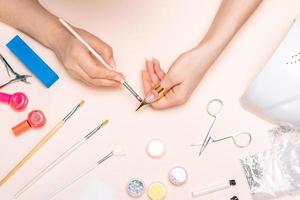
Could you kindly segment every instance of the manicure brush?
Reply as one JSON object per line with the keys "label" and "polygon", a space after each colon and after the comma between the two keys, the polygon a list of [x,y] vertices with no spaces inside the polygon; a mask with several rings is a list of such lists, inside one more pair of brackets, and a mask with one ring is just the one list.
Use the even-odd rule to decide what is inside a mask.
{"label": "manicure brush", "polygon": [[109,153],[91,166],[82,171],[82,172],[70,180],[66,182],[57,189],[52,193],[45,199],[49,200],[53,198],[58,194],[67,188],[80,179],[84,176],[91,172],[93,170],[105,161],[112,157],[118,157],[125,156],[125,153],[121,146],[116,145],[110,153]]}
{"label": "manicure brush", "polygon": [[83,144],[86,142],[93,136],[104,126],[110,121],[107,120],[105,120],[102,122],[93,130],[71,146],[59,156],[52,162],[42,170],[35,176],[14,195],[15,198],[17,198],[25,192],[38,181],[46,174],[54,168],[77,149]]}
{"label": "manicure brush", "polygon": [[[107,64],[101,56],[101,55],[96,52],[79,34],[63,19],[61,18],[59,18],[60,23],[76,38],[86,47],[97,60],[107,68],[111,70],[116,70],[113,68],[108,64]],[[123,80],[119,82],[126,88],[139,102],[142,102],[143,100],[137,93],[129,84],[126,79]]]}
{"label": "manicure brush", "polygon": [[136,110],[137,111],[144,106],[149,104],[153,102],[155,100],[157,100],[163,97],[164,95],[165,97],[166,92],[165,88],[161,87],[161,86],[159,83],[154,89],[154,90],[157,94],[157,98],[153,93],[149,96],[146,96],[146,97],[141,103]]}

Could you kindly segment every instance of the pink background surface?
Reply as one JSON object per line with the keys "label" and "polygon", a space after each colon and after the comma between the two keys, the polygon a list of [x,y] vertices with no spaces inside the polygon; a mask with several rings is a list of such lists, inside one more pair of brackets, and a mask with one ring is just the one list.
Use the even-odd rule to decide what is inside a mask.
{"label": "pink background surface", "polygon": [[[127,181],[135,177],[142,178],[147,185],[153,181],[161,181],[167,186],[168,192],[167,199],[192,199],[191,191],[213,183],[234,178],[238,181],[236,187],[199,198],[204,200],[221,199],[229,199],[236,194],[241,200],[251,200],[251,195],[238,158],[266,149],[271,145],[266,131],[273,126],[242,109],[238,101],[250,82],[272,54],[286,33],[293,20],[300,12],[300,1],[291,1],[270,0],[264,2],[236,36],[207,74],[187,104],[181,107],[164,111],[154,111],[148,108],[138,113],[134,112],[137,102],[122,88],[115,90],[89,88],[70,78],[52,52],[25,35],[3,24],[0,24],[1,52],[18,71],[28,73],[22,65],[8,50],[5,45],[14,35],[19,34],[60,76],[59,80],[51,89],[46,89],[34,77],[31,85],[15,84],[2,90],[9,93],[23,91],[30,97],[30,103],[25,112],[19,113],[14,112],[6,105],[0,104],[0,176],[3,177],[11,168],[16,163],[76,104],[83,98],[86,102],[84,106],[55,137],[54,137],[0,189],[0,200],[11,199],[13,194],[41,169],[68,147],[91,130],[105,117],[110,118],[110,124],[96,136],[48,174],[20,198],[26,200],[43,199],[58,185],[66,181],[110,151],[115,143],[121,144],[126,150],[128,155],[123,158],[113,158],[57,196],[56,200],[78,199],[83,190],[90,182],[98,180],[113,188],[115,199],[131,199],[126,195],[125,186]],[[206,32],[220,4],[220,0],[205,1],[195,0],[186,1],[180,0],[133,0],[129,1],[115,0],[107,1],[53,0],[42,2],[48,9],[77,26],[82,27],[100,37],[112,46],[119,69],[127,75],[127,79],[142,93],[140,74],[145,58],[155,57],[161,60],[165,70],[180,53],[194,46]],[[217,138],[247,130],[253,134],[253,143],[247,149],[237,149],[229,140],[209,146],[201,159],[197,157],[198,149],[189,148],[190,144],[202,140],[212,120],[205,112],[207,102],[214,97],[224,100],[225,107],[213,130],[213,136]],[[17,138],[10,132],[10,128],[18,122],[24,119],[29,111],[36,108],[43,110],[48,118],[46,126],[40,130],[33,130]],[[174,187],[167,180],[168,170],[177,165],[185,166],[189,174],[189,181],[183,187]],[[153,138],[160,138],[166,144],[166,153],[163,158],[156,160],[150,159],[145,152],[146,143]],[[289,200],[294,198],[287,197],[282,199]],[[146,194],[140,199],[147,199]]]}

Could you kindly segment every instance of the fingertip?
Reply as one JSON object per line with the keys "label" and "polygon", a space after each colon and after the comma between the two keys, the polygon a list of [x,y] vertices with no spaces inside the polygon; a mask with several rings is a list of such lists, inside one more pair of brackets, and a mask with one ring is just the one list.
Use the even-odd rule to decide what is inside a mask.
{"label": "fingertip", "polygon": [[120,83],[120,82],[124,81],[124,78],[123,78],[119,76],[116,76],[112,77],[112,80],[114,80]]}
{"label": "fingertip", "polygon": [[111,57],[110,60],[109,64],[112,68],[116,68],[116,63],[113,57]]}
{"label": "fingertip", "polygon": [[146,60],[146,67],[148,68],[152,66],[153,65],[152,61],[148,60]]}
{"label": "fingertip", "polygon": [[145,62],[145,66],[144,64],[141,68],[141,71],[146,71],[146,64]]}

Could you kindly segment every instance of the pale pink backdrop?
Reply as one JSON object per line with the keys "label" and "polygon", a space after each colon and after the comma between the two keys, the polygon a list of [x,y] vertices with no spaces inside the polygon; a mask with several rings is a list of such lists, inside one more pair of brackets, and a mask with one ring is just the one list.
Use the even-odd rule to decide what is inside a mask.
{"label": "pale pink backdrop", "polygon": [[[253,78],[272,54],[286,33],[293,20],[300,12],[300,1],[294,0],[283,1],[277,0],[264,1],[240,32],[236,36],[203,80],[188,103],[182,107],[158,112],[147,108],[137,113],[133,111],[138,104],[123,88],[115,90],[94,89],[89,88],[70,78],[52,52],[25,35],[3,24],[0,25],[1,52],[17,70],[26,73],[28,72],[4,45],[15,35],[19,34],[60,76],[60,80],[50,89],[46,89],[34,78],[31,85],[16,84],[2,90],[11,93],[23,90],[30,98],[29,106],[25,112],[15,113],[6,105],[0,105],[0,174],[2,178],[15,163],[19,161],[37,141],[75,105],[82,99],[86,100],[86,104],[53,139],[49,142],[0,189],[0,200],[12,199],[12,195],[29,179],[64,150],[95,127],[99,121],[106,117],[110,119],[110,124],[95,137],[43,178],[20,199],[27,200],[43,199],[58,185],[72,177],[111,150],[113,144],[118,143],[124,146],[127,151],[127,157],[111,159],[68,189],[57,196],[55,200],[78,199],[85,187],[96,179],[113,188],[115,199],[130,199],[125,192],[126,181],[138,176],[148,184],[154,181],[162,181],[168,188],[168,200],[191,199],[191,191],[212,183],[234,178],[238,181],[236,187],[199,198],[205,200],[222,199],[226,200],[236,195],[242,200],[251,200],[251,195],[238,158],[267,149],[271,145],[266,131],[274,126],[241,109],[239,98]],[[156,57],[161,60],[165,70],[180,53],[194,46],[206,32],[214,16],[221,1],[217,0],[206,1],[202,0],[132,0],[128,1],[120,0],[89,0],[85,1],[75,0],[43,0],[43,5],[72,24],[86,29],[108,42],[114,49],[114,54],[120,70],[126,74],[128,80],[142,93],[140,72],[146,58]],[[237,149],[229,140],[209,146],[201,159],[197,157],[198,149],[189,148],[190,143],[201,141],[212,120],[205,112],[206,103],[213,98],[221,98],[225,104],[224,110],[213,131],[215,138],[242,131],[250,131],[253,135],[253,143],[247,149]],[[12,135],[10,128],[18,122],[24,119],[29,111],[36,108],[43,110],[48,118],[48,122],[44,129],[31,131],[17,138]],[[174,187],[167,180],[168,170],[177,165],[185,166],[189,174],[188,183],[181,187]],[[153,138],[160,138],[166,145],[166,153],[163,158],[156,160],[150,159],[145,152],[146,143]],[[286,197],[281,199],[287,200],[294,199]],[[140,199],[147,199],[146,194]]]}

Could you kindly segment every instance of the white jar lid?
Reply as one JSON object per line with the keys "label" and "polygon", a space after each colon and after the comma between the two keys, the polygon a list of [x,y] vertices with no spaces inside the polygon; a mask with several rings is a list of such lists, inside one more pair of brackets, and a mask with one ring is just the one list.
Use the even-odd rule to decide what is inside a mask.
{"label": "white jar lid", "polygon": [[186,170],[184,169],[186,168],[180,167],[176,167],[172,168],[169,172],[169,181],[174,185],[178,186],[182,185],[187,181],[188,175]]}
{"label": "white jar lid", "polygon": [[154,139],[150,141],[147,146],[147,152],[150,157],[154,158],[158,158],[162,157],[165,151],[165,146],[161,140],[157,139]]}

